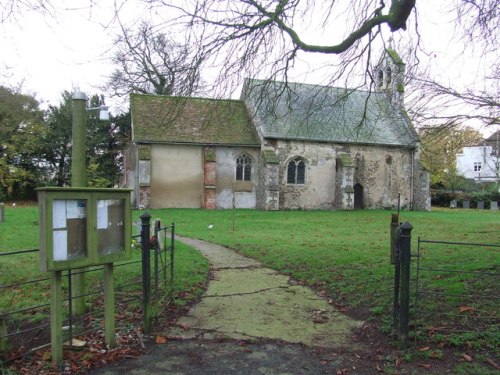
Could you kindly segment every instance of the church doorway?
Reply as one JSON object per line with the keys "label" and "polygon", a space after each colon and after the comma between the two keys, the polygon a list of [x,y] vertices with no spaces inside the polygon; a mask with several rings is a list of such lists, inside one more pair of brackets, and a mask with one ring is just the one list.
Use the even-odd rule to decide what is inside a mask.
{"label": "church doorway", "polygon": [[363,191],[364,189],[362,185],[358,183],[354,185],[354,209],[362,209],[364,208],[363,199],[363,195],[364,195]]}

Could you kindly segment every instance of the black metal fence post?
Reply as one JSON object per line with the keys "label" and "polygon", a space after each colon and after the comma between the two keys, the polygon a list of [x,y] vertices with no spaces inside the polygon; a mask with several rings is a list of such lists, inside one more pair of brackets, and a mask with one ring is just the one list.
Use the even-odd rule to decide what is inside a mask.
{"label": "black metal fence post", "polygon": [[399,227],[400,232],[399,247],[399,251],[401,266],[400,295],[400,339],[402,347],[406,347],[408,342],[409,328],[409,311],[410,289],[410,271],[411,249],[411,232],[413,227],[409,222],[404,222]]}
{"label": "black metal fence post", "polygon": [[399,214],[392,214],[390,229],[390,249],[391,253],[390,256],[391,262],[394,266],[394,283],[393,306],[393,322],[392,333],[393,337],[397,337],[399,329],[399,303],[400,281],[400,267],[399,244],[399,232],[398,228],[399,224]]}
{"label": "black metal fence post", "polygon": [[175,241],[175,223],[172,223],[171,226],[171,248],[170,257],[171,255],[170,265],[171,269],[170,270],[171,274],[170,278],[170,282],[172,283],[174,278],[174,261]]}
{"label": "black metal fence post", "polygon": [[154,277],[155,291],[155,295],[158,296],[159,292],[159,254],[160,250],[159,241],[159,236],[161,228],[161,223],[159,220],[155,220],[154,229]]}
{"label": "black metal fence post", "polygon": [[142,269],[143,303],[143,319],[144,333],[149,334],[151,330],[151,319],[152,315],[151,302],[151,293],[150,257],[150,225],[151,215],[146,212],[140,216],[141,220],[141,236],[142,258]]}

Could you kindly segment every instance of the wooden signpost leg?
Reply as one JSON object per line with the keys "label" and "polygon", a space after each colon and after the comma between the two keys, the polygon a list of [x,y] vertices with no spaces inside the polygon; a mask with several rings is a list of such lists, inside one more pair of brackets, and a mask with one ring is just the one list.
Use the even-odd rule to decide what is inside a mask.
{"label": "wooden signpost leg", "polygon": [[104,264],[104,304],[105,314],[104,318],[105,328],[105,341],[107,346],[111,348],[115,346],[115,305],[114,288],[113,267],[113,263]]}
{"label": "wooden signpost leg", "polygon": [[50,315],[51,325],[51,339],[52,361],[53,364],[58,365],[62,362],[63,358],[62,319],[62,271],[53,271],[51,274],[51,311]]}

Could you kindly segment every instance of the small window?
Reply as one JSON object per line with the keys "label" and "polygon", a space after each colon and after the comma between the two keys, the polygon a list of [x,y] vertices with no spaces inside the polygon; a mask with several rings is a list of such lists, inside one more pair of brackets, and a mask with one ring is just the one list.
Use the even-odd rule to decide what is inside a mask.
{"label": "small window", "polygon": [[390,67],[386,67],[385,76],[386,84],[390,84],[392,80],[392,71]]}
{"label": "small window", "polygon": [[383,85],[383,79],[384,75],[382,70],[379,70],[377,76],[377,83],[379,87],[382,87]]}
{"label": "small window", "polygon": [[251,158],[247,155],[240,155],[236,160],[236,180],[239,181],[250,181],[251,179]]}
{"label": "small window", "polygon": [[287,184],[305,184],[305,161],[301,158],[295,158],[289,162],[287,169]]}
{"label": "small window", "polygon": [[482,163],[480,162],[474,162],[474,172],[480,172],[482,168]]}

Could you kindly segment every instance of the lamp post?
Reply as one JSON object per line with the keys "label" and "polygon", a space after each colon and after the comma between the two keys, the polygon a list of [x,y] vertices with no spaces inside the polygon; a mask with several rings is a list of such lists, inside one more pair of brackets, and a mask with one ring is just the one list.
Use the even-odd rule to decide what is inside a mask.
{"label": "lamp post", "polygon": [[[101,105],[98,107],[87,108],[86,105],[88,99],[85,93],[77,91],[73,93],[72,145],[71,182],[71,187],[86,187],[87,183],[86,172],[86,148],[87,110],[92,110],[99,109],[99,119],[103,121],[109,120],[109,116],[108,107],[104,105],[104,100],[101,96]],[[83,270],[73,275],[72,284],[72,294],[76,297],[74,301],[74,312],[78,315],[85,313],[86,309],[84,296],[85,292],[85,279]]]}

